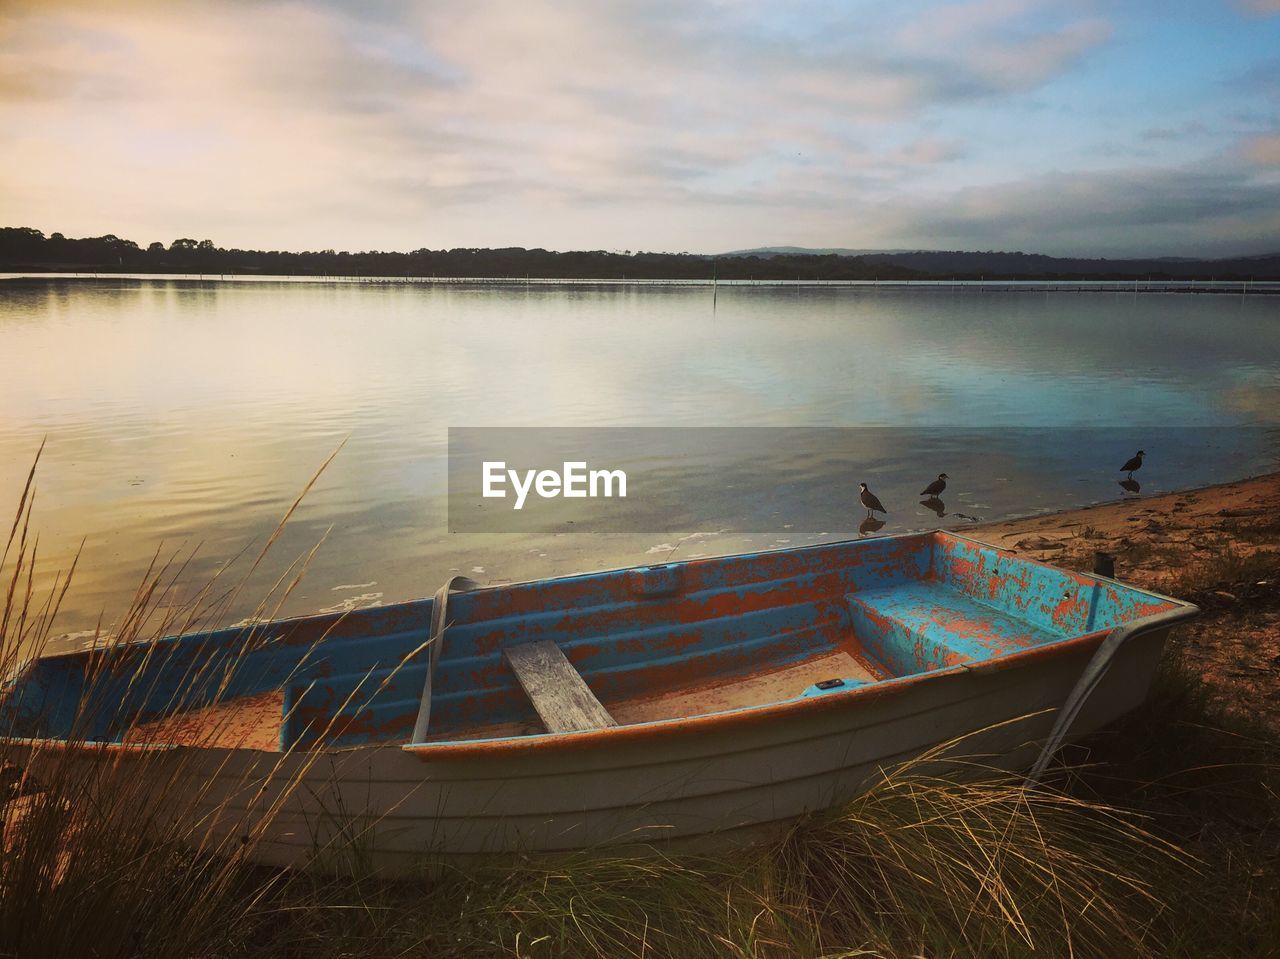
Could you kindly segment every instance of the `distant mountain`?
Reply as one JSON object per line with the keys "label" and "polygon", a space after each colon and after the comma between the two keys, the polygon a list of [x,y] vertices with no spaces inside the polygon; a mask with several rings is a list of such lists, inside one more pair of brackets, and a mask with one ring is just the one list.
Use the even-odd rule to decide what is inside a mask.
{"label": "distant mountain", "polygon": [[939,277],[992,278],[1058,277],[1140,279],[1144,277],[1182,279],[1198,278],[1221,279],[1280,278],[1280,253],[1257,256],[1216,259],[1172,258],[1067,258],[1017,252],[916,251],[866,255],[863,260],[916,271]]}
{"label": "distant mountain", "polygon": [[1215,259],[1186,257],[1108,258],[1074,258],[1012,252],[984,251],[867,250],[784,247],[772,247],[739,251],[725,256],[754,257],[765,261],[773,257],[826,256],[857,257],[865,263],[902,268],[934,278],[994,279],[1017,278],[1093,278],[1140,279],[1146,277],[1180,279],[1280,279],[1280,253]]}
{"label": "distant mountain", "polygon": [[729,257],[766,257],[776,255],[811,256],[826,256],[830,255],[856,257],[879,254],[895,254],[911,252],[907,249],[862,249],[840,248],[810,248],[791,246],[780,246],[732,251],[718,255]]}

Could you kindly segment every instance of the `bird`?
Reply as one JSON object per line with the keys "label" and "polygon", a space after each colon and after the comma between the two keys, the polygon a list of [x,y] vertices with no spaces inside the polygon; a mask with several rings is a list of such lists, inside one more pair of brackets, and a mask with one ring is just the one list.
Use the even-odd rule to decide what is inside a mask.
{"label": "bird", "polygon": [[1143,464],[1143,458],[1145,454],[1143,450],[1139,450],[1132,458],[1125,462],[1119,471],[1126,472],[1131,479],[1133,472],[1141,468]]}
{"label": "bird", "polygon": [[866,483],[860,483],[860,502],[868,510],[868,518],[874,512],[879,512],[887,514],[887,510],[883,506],[880,501],[869,489]]}
{"label": "bird", "polygon": [[925,489],[921,491],[920,496],[937,497],[946,489],[946,481],[949,477],[944,473],[940,473],[937,479],[929,484]]}

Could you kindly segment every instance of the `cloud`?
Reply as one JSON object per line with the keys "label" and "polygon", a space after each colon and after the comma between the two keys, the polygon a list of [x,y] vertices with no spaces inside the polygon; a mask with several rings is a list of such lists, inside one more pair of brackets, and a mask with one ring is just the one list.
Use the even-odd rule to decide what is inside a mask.
{"label": "cloud", "polygon": [[1033,89],[1075,64],[1082,56],[1111,37],[1112,25],[1102,18],[1071,19],[1052,27],[1034,24],[1045,5],[1028,0],[973,0],[929,11],[906,24],[896,33],[899,46],[908,54],[907,64],[933,69],[937,90],[962,96],[1017,92]]}
{"label": "cloud", "polygon": [[[1183,238],[1195,218],[1216,222],[1218,200],[1259,230],[1231,193],[1258,199],[1257,170],[1207,168],[1172,180],[1162,171],[1079,172],[1017,125],[1034,101],[1066,118],[1075,101],[1042,99],[1085,68],[1117,29],[1076,0],[972,0],[880,6],[815,0],[785,5],[759,0],[592,2],[588,0],[442,0],[416,5],[275,0],[257,3],[10,0],[0,24],[0,144],[8,169],[0,181],[0,203],[10,221],[82,234],[113,232],[146,241],[189,234],[241,246],[389,248],[507,244],[712,250],[781,242],[833,246],[906,245],[945,236],[969,246],[1006,234],[1035,249],[1037,228],[1060,243],[1151,244],[1149,228]],[[1171,121],[1133,136],[1195,144],[1203,127]],[[1093,210],[1104,227],[1095,238],[1075,208]],[[1157,183],[1179,192],[1159,199]],[[1065,163],[1060,176],[1038,172]]]}
{"label": "cloud", "polygon": [[[887,23],[822,3],[800,5],[781,22],[775,5],[761,2],[621,3],[604,7],[586,0],[440,0],[429,5],[362,7],[288,0],[230,8],[220,3],[42,3],[17,0],[0,32],[0,85],[12,177],[0,194],[20,218],[66,229],[91,219],[99,229],[219,233],[222,240],[287,244],[308,221],[316,234],[342,227],[350,243],[362,223],[394,216],[457,222],[450,209],[502,202],[531,216],[566,205],[732,199],[799,176],[888,181],[962,155],[963,146],[942,136],[894,133],[900,147],[867,148],[855,131],[861,126],[899,126],[935,106],[1003,97],[1036,89],[1105,37],[1105,26],[1089,19],[1037,24],[1038,3],[967,3],[944,14],[928,9]],[[443,231],[426,230],[422,241],[448,242]],[[331,234],[317,245],[345,242]]]}
{"label": "cloud", "polygon": [[1225,155],[1205,162],[1172,168],[1129,169],[1080,173],[1054,171],[1023,179],[959,191],[945,198],[907,204],[877,212],[883,228],[893,236],[912,237],[924,248],[954,248],[960,246],[1068,254],[1088,251],[1087,255],[1226,255],[1273,252],[1280,248],[1280,182],[1259,175]]}
{"label": "cloud", "polygon": [[1248,140],[1242,145],[1243,154],[1249,162],[1262,167],[1280,167],[1280,134],[1271,134],[1254,137]]}
{"label": "cloud", "polygon": [[1174,126],[1164,126],[1147,128],[1140,133],[1141,139],[1148,141],[1176,141],[1201,138],[1210,132],[1208,127],[1200,121],[1190,121]]}
{"label": "cloud", "polygon": [[941,164],[957,159],[963,155],[964,149],[958,142],[927,137],[916,140],[902,148],[894,157],[902,162],[910,164],[929,165]]}

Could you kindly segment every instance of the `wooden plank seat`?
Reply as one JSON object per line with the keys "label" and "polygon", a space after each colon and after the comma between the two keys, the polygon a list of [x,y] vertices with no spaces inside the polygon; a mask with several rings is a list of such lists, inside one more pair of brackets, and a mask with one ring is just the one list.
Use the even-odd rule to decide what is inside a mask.
{"label": "wooden plank seat", "polygon": [[616,726],[616,722],[591,691],[583,678],[554,641],[544,640],[505,648],[504,655],[538,715],[549,732],[558,733],[579,731]]}

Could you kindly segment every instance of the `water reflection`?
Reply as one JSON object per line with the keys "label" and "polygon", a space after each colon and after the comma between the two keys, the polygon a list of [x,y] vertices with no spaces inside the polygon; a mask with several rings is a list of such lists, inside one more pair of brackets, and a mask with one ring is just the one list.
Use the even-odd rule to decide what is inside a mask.
{"label": "water reflection", "polygon": [[1129,493],[1136,494],[1141,491],[1141,484],[1136,480],[1128,477],[1127,479],[1119,481],[1118,485],[1124,490]]}
{"label": "water reflection", "polygon": [[860,536],[866,536],[876,532],[882,529],[886,526],[886,521],[869,515],[858,525],[858,531]]}
{"label": "water reflection", "polygon": [[920,501],[921,505],[934,512],[940,518],[947,516],[945,504],[941,499],[936,496],[932,496]]}

